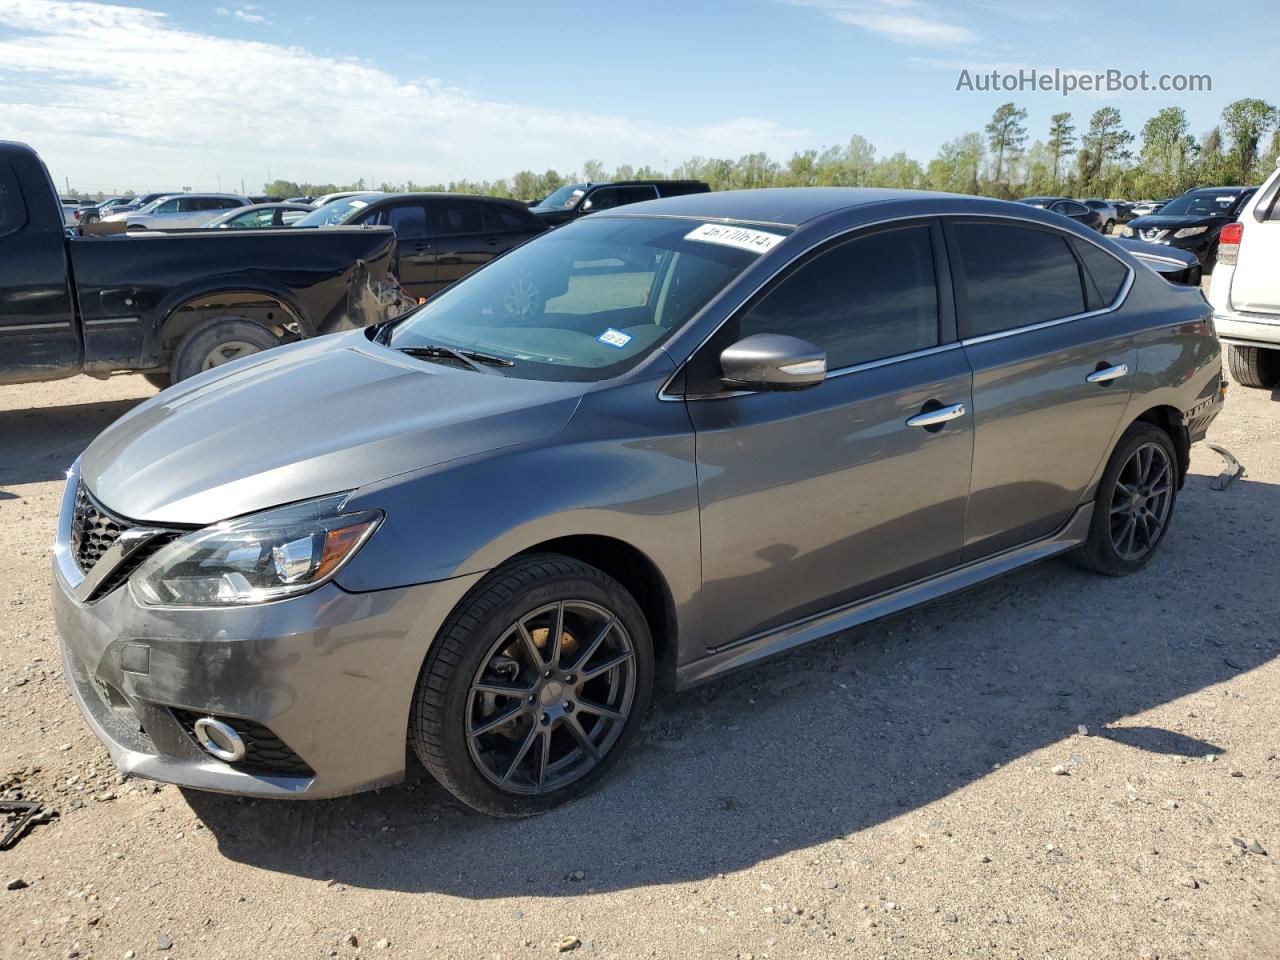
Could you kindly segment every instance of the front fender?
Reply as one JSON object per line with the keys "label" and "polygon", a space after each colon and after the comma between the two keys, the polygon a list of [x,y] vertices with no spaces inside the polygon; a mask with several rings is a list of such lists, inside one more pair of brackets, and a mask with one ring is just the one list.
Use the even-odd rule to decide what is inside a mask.
{"label": "front fender", "polygon": [[351,509],[377,508],[386,512],[386,521],[336,580],[348,591],[373,591],[485,572],[521,553],[560,537],[591,535],[624,541],[650,559],[664,578],[685,635],[689,616],[701,585],[700,535],[693,433],[683,404],[658,402],[652,384],[646,384],[645,422],[630,421],[625,432],[610,411],[580,409],[560,434],[536,445],[510,447],[362,488],[350,500]]}

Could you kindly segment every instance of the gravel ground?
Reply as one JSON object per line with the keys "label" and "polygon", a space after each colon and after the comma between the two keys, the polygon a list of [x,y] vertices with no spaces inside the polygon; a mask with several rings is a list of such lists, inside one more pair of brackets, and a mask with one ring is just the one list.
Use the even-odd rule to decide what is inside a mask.
{"label": "gravel ground", "polygon": [[1244,461],[1249,475],[1221,493],[1208,489],[1220,460],[1199,446],[1164,550],[1138,577],[1099,579],[1057,559],[684,694],[660,696],[630,759],[596,795],[530,822],[495,822],[461,809],[419,771],[407,785],[337,802],[246,802],[117,778],[105,750],[83,724],[61,680],[47,595],[48,558],[62,471],[95,433],[153,390],[135,376],[0,388],[0,791],[49,802],[61,812],[0,857],[0,892],[0,955],[7,958],[534,957],[554,955],[685,958],[845,957],[1148,958],[1280,958],[1280,625],[1275,549],[1280,527],[1280,394],[1233,388],[1212,436]]}

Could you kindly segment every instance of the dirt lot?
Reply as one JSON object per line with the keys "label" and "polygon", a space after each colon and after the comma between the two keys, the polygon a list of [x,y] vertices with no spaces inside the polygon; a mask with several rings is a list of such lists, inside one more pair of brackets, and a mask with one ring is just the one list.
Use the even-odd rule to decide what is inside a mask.
{"label": "dirt lot", "polygon": [[7,958],[536,957],[553,955],[682,958],[846,957],[1155,958],[1280,957],[1280,570],[1280,395],[1234,388],[1212,435],[1245,462],[1250,474],[1221,494],[1208,489],[1220,460],[1199,448],[1165,549],[1140,576],[1108,581],[1055,560],[683,695],[660,697],[631,759],[597,795],[531,822],[494,822],[461,809],[420,774],[406,786],[334,802],[249,802],[121,781],[64,690],[47,599],[48,557],[63,469],[98,430],[152,391],[139,377],[0,388],[0,788],[54,804],[62,814],[0,857],[0,891],[0,955]]}

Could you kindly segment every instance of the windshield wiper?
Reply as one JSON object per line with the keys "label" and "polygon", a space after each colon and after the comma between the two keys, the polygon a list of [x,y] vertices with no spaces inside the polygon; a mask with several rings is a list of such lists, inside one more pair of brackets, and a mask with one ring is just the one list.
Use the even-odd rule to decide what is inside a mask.
{"label": "windshield wiper", "polygon": [[481,373],[491,372],[487,367],[497,366],[502,367],[512,367],[515,363],[508,359],[471,350],[464,350],[441,345],[417,345],[394,348],[410,356],[427,359],[454,359]]}

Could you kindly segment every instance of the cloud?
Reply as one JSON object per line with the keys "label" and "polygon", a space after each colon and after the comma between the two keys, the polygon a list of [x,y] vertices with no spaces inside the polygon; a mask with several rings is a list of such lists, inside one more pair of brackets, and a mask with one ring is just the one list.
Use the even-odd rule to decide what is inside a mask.
{"label": "cloud", "polygon": [[821,10],[836,21],[861,28],[899,43],[913,45],[947,46],[978,43],[983,39],[980,33],[970,27],[941,20],[936,9],[920,0],[784,0],[792,5]]}
{"label": "cloud", "polygon": [[696,154],[735,156],[753,151],[788,152],[810,135],[763,118],[729,116],[703,126],[665,126],[632,120],[619,113],[603,115],[484,99],[436,78],[402,79],[368,61],[321,56],[299,47],[215,36],[182,28],[165,14],[143,8],[61,0],[0,0],[0,129],[39,148],[59,180],[66,176],[86,189],[212,187],[220,174],[224,186],[261,183],[267,172],[297,180],[349,182],[361,177],[394,182],[493,178],[524,169],[569,171],[588,157],[659,166]]}
{"label": "cloud", "polygon": [[247,23],[256,24],[262,24],[270,22],[270,17],[259,6],[252,4],[245,4],[232,9],[225,7],[218,7],[215,12],[221,16],[230,16]]}

